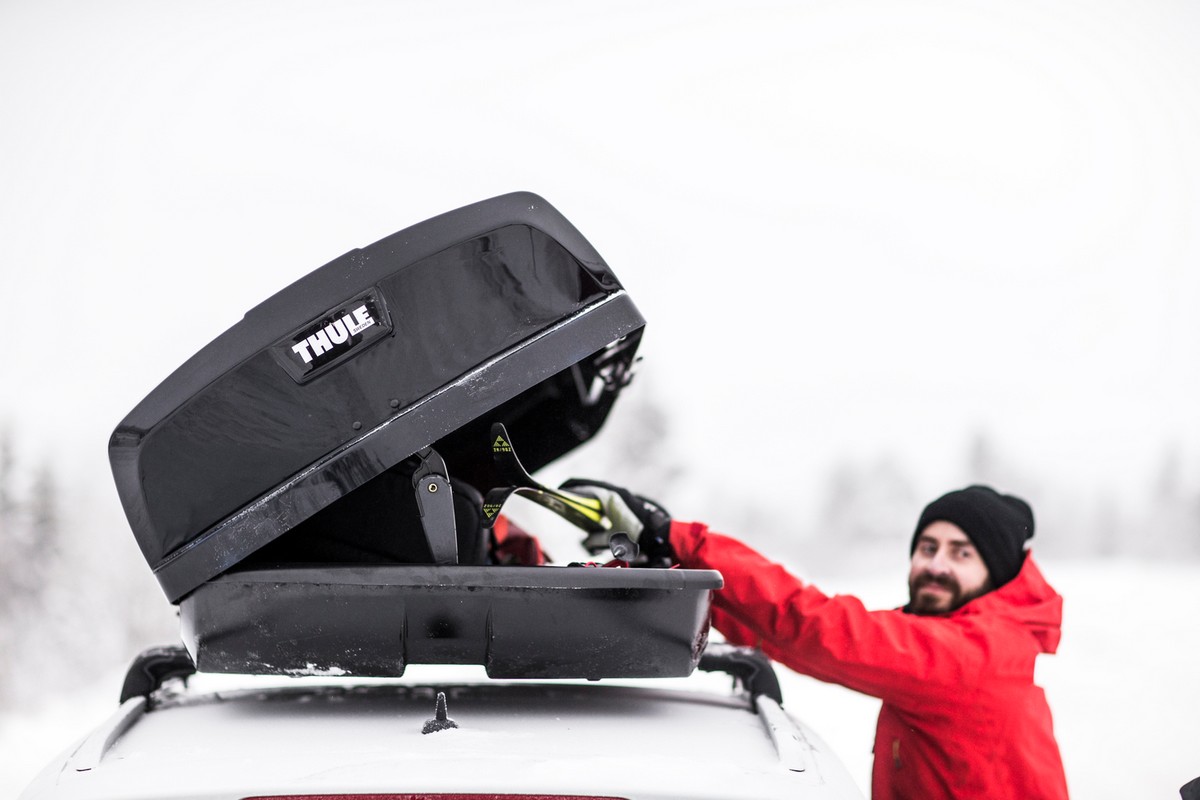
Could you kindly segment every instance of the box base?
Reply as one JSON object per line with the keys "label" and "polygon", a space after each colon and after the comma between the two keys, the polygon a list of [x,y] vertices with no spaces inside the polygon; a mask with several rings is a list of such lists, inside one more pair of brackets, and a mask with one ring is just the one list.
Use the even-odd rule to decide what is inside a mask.
{"label": "box base", "polygon": [[711,592],[722,587],[721,573],[705,570],[572,567],[386,566],[289,567],[231,572],[202,585],[179,603],[184,643],[200,672],[381,677],[401,676],[408,664],[481,664],[493,678],[629,678],[686,676],[694,670],[707,641]]}

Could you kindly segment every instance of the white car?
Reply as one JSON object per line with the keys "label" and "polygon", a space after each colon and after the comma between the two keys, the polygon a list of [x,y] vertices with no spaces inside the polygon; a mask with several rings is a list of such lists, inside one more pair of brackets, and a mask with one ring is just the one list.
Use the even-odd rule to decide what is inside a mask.
{"label": "white car", "polygon": [[[451,800],[582,798],[756,800],[844,800],[861,797],[850,776],[819,738],[780,707],[774,674],[762,656],[714,645],[692,677],[633,681],[510,682],[487,679],[472,668],[413,667],[409,679],[355,681],[307,678],[249,688],[202,689],[203,679],[228,685],[255,681],[224,676],[197,676],[185,690],[175,678],[158,691],[126,699],[112,717],[46,768],[21,796],[21,800],[294,800],[414,800],[424,798]],[[445,723],[438,724],[438,695],[445,696]],[[736,681],[704,669],[728,670],[741,676]]]}

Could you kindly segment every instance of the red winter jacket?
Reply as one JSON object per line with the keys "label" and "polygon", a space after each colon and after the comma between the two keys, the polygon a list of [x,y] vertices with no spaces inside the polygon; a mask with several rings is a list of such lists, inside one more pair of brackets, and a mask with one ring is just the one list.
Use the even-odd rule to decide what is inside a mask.
{"label": "red winter jacket", "polygon": [[874,800],[956,798],[1067,799],[1065,777],[1044,692],[1032,682],[1036,655],[1055,652],[1060,638],[1062,598],[1046,582],[1030,556],[1014,580],[944,616],[917,616],[898,610],[868,611],[856,597],[825,595],[736,540],[710,531],[700,523],[672,522],[670,541],[683,567],[720,570],[726,587],[714,596],[713,623],[731,642],[761,647],[770,657],[799,672],[882,699],[874,746],[873,793]]}

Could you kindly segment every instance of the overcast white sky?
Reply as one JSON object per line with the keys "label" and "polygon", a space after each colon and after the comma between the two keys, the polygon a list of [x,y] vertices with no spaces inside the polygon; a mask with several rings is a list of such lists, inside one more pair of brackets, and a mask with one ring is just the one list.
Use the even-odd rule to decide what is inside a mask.
{"label": "overcast white sky", "polygon": [[[106,450],[110,430],[157,382],[268,295],[342,253],[446,210],[515,189],[537,191],[575,223],[612,265],[649,321],[637,391],[670,409],[675,440],[662,456],[693,468],[690,497],[660,497],[680,515],[707,517],[732,495],[789,507],[818,499],[829,466],[845,459],[895,458],[925,498],[975,478],[963,466],[966,443],[982,432],[1033,486],[1061,489],[1033,499],[1042,519],[1072,520],[1098,497],[1135,498],[1147,491],[1166,448],[1177,447],[1185,487],[1200,486],[1200,5],[1184,0],[673,2],[558,3],[229,0],[0,0],[0,423],[10,426],[26,458],[41,453],[70,468],[71,495],[97,539],[123,541],[118,558],[138,558],[112,489]],[[1058,681],[1049,676],[1075,786],[1128,797],[1127,785],[1152,772],[1165,792],[1193,776],[1186,671],[1163,671],[1164,658],[1196,659],[1190,572],[1159,569],[1132,584],[1124,562],[1091,585],[1067,579],[1069,624]],[[1127,598],[1165,590],[1152,627],[1129,625]],[[1158,696],[1127,690],[1153,667]],[[863,729],[851,742],[869,741],[869,716],[843,714]]]}
{"label": "overcast white sky", "polygon": [[1200,242],[1200,9],[1186,2],[948,2],[608,3],[579,7],[558,2],[215,2],[0,0],[0,287],[5,317],[0,409],[24,448],[49,451],[116,507],[106,464],[107,434],[158,381],[266,296],[338,255],[450,208],[516,189],[536,191],[566,214],[607,258],[648,319],[641,389],[671,404],[685,453],[709,478],[754,491],[751,478],[728,477],[726,457],[764,466],[804,497],[834,460],[889,454],[910,467],[927,496],[968,480],[962,454],[972,435],[987,433],[1012,460],[1088,494],[1142,492],[1167,445],[1178,445],[1190,481],[1200,480]]}

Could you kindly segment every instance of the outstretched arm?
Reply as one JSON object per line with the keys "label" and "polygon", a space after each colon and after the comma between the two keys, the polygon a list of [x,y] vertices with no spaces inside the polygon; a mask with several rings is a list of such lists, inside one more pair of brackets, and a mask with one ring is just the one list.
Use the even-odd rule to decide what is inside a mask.
{"label": "outstretched arm", "polygon": [[733,642],[761,647],[768,655],[796,671],[902,705],[944,694],[947,685],[967,690],[988,666],[989,642],[971,623],[961,624],[905,614],[897,610],[868,611],[859,599],[849,596],[828,596],[738,540],[710,531],[703,524],[675,522],[671,526],[670,542],[681,566],[719,570],[725,578],[725,588],[714,596],[714,626]]}

